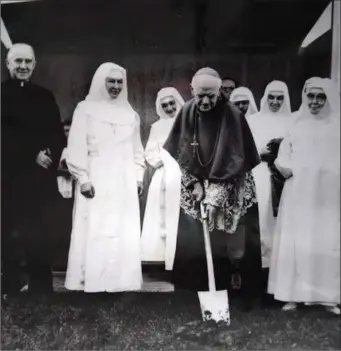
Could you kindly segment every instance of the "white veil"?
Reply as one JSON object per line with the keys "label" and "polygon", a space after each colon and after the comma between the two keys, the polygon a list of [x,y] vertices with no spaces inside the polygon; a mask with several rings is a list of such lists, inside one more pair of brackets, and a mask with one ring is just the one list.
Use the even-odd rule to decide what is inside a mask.
{"label": "white veil", "polygon": [[[267,85],[260,104],[260,112],[250,116],[248,120],[250,128],[255,140],[257,147],[259,151],[266,146],[269,141],[274,138],[283,138],[290,130],[293,123],[293,116],[291,112],[291,107],[290,98],[287,85],[281,81],[274,80]],[[270,111],[268,103],[268,96],[271,91],[275,91],[282,92],[284,96],[284,101],[279,111],[275,112]]]}
{"label": "white veil", "polygon": [[308,88],[322,88],[327,97],[327,100],[325,105],[322,109],[318,115],[320,119],[321,116],[328,118],[340,118],[340,96],[337,92],[337,88],[331,79],[325,78],[314,77],[308,79],[305,83],[302,93],[302,104],[299,110],[299,114],[298,118],[301,119],[306,118],[313,117],[308,107],[308,102],[306,93]]}
{"label": "white veil", "polygon": [[164,111],[161,106],[161,99],[165,98],[166,97],[172,97],[175,99],[177,106],[177,110],[176,115],[178,114],[181,108],[184,104],[185,103],[182,97],[178,91],[173,87],[165,87],[167,88],[163,88],[158,92],[156,102],[156,110],[157,114],[160,118],[161,119],[169,119],[169,117]]}
{"label": "white veil", "polygon": [[[299,156],[301,163],[313,162],[323,164],[329,164],[329,167],[339,167],[340,157],[339,159],[340,145],[340,96],[338,95],[336,85],[328,78],[321,78],[315,77],[306,81],[302,93],[302,105],[298,116],[293,126],[291,133],[291,139],[307,145],[304,156]],[[325,105],[318,114],[312,114],[308,108],[307,88],[322,88],[327,98]],[[306,154],[315,155],[310,159],[304,159]],[[328,157],[324,156],[328,153]],[[328,152],[322,150],[329,150]]]}
{"label": "white veil", "polygon": [[290,97],[287,85],[283,82],[282,81],[274,80],[267,85],[263,96],[261,100],[260,107],[260,113],[272,113],[269,108],[268,101],[268,96],[271,91],[278,91],[283,92],[284,97],[284,101],[279,111],[276,112],[276,115],[280,114],[287,115],[291,114],[291,108]]}
{"label": "white veil", "polygon": [[[116,64],[109,62],[100,65],[96,71],[93,77],[89,92],[85,100],[88,102],[106,102],[110,104],[124,108],[131,111],[135,113],[134,109],[133,109],[128,100],[127,74],[126,70],[122,67]],[[123,87],[121,92],[116,99],[111,99],[105,87],[105,80],[110,74],[114,70],[122,72],[123,76]]]}
{"label": "white veil", "polygon": [[[312,77],[308,79],[305,82],[302,92],[304,92],[306,88],[306,87],[309,83],[310,82],[316,79],[321,79],[318,77]],[[303,104],[302,105],[302,101],[301,99],[301,104],[298,110],[292,113],[295,115],[295,118],[302,114]]]}
{"label": "white veil", "polygon": [[248,116],[254,114],[258,112],[258,110],[253,94],[249,88],[245,87],[238,87],[232,91],[230,98],[230,102],[236,102],[244,100],[246,96],[249,101],[249,106],[245,116],[247,117]]}

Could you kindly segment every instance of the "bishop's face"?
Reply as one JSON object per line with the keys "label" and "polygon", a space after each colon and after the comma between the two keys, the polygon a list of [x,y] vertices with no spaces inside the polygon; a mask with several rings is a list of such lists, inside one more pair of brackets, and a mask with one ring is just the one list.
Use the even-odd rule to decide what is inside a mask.
{"label": "bishop's face", "polygon": [[7,67],[9,71],[10,75],[13,79],[17,79],[23,81],[28,81],[32,75],[36,64],[35,58],[31,51],[23,49],[18,51],[7,59]]}
{"label": "bishop's face", "polygon": [[175,117],[177,110],[177,106],[174,97],[170,96],[166,97],[165,97],[160,100],[160,104],[162,109],[165,113],[168,116],[172,118]]}
{"label": "bishop's face", "polygon": [[212,110],[215,106],[217,103],[219,95],[219,89],[209,88],[199,87],[195,87],[197,88],[193,89],[193,94],[196,104],[198,108],[201,112],[208,112]]}
{"label": "bishop's face", "polygon": [[118,70],[114,70],[110,72],[110,74],[106,77],[105,82],[105,87],[111,99],[116,99],[119,95],[121,92],[123,88],[123,81],[124,77],[122,72]]}
{"label": "bishop's face", "polygon": [[284,102],[284,95],[283,91],[270,91],[267,98],[269,109],[270,111],[275,113],[279,111],[281,108]]}
{"label": "bishop's face", "polygon": [[325,105],[327,100],[326,94],[322,88],[309,88],[306,95],[307,97],[308,103],[308,107],[311,113],[311,114],[315,115],[319,114]]}

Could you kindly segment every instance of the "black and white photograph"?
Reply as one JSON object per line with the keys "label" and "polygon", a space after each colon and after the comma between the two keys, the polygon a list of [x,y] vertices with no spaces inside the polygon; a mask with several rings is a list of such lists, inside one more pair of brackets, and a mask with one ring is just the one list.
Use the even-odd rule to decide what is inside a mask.
{"label": "black and white photograph", "polygon": [[1,350],[341,350],[340,267],[340,116],[340,0],[1,0]]}

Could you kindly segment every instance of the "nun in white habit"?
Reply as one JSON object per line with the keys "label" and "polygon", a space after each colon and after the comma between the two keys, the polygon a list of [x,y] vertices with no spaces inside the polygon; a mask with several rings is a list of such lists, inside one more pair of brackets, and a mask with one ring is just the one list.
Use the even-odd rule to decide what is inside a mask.
{"label": "nun in white habit", "polygon": [[269,268],[272,245],[273,234],[275,222],[275,218],[273,214],[273,208],[271,192],[271,173],[268,164],[263,157],[270,152],[267,145],[272,139],[283,138],[287,133],[292,123],[292,119],[290,98],[287,86],[283,81],[272,81],[267,86],[261,101],[260,112],[254,115],[248,120],[251,131],[259,153],[261,157],[262,162],[253,169],[253,173],[256,185],[256,189],[258,202],[262,256],[262,268]]}
{"label": "nun in white habit", "polygon": [[253,94],[250,89],[249,89],[245,87],[238,87],[232,91],[230,98],[230,102],[231,102],[238,107],[241,112],[243,113],[247,120],[248,121],[250,115],[252,115],[258,112],[258,110]]}
{"label": "nun in white habit", "polygon": [[[302,114],[302,112],[303,106],[301,101],[301,104],[298,110],[293,112],[293,114],[292,112],[293,118],[294,120]],[[313,81],[317,79],[317,80],[321,78],[319,77],[313,77],[309,78],[309,79],[305,81],[304,86],[306,86],[311,82],[309,81]]]}
{"label": "nun in white habit", "polygon": [[65,287],[70,290],[83,290],[87,292],[112,292],[140,290],[142,281],[140,250],[140,221],[138,192],[141,192],[145,167],[144,152],[141,142],[139,117],[128,102],[126,70],[114,63],[105,63],[98,68],[93,78],[89,93],[85,100],[79,103],[74,113],[68,141],[66,162],[69,170],[77,180],[74,214]]}
{"label": "nun in white habit", "polygon": [[291,129],[289,134],[282,142],[275,165],[286,179],[280,205],[271,260],[268,290],[277,300],[288,302],[282,309],[291,311],[297,307],[297,303],[316,304],[324,305],[327,310],[336,314],[340,314],[340,310],[337,306],[340,302],[340,97],[335,86],[330,79],[314,78],[306,84],[302,94],[302,106],[301,113]]}
{"label": "nun in white habit", "polygon": [[181,172],[177,163],[162,147],[167,138],[172,128],[177,115],[184,104],[184,100],[176,89],[172,87],[168,87],[160,90],[157,95],[156,104],[156,111],[160,119],[152,125],[150,134],[145,151],[145,157],[147,161],[156,171],[153,176],[149,189],[143,224],[141,243],[141,248],[142,260],[148,262],[165,262],[165,266],[166,270],[171,270],[173,264],[177,233],[179,214]]}

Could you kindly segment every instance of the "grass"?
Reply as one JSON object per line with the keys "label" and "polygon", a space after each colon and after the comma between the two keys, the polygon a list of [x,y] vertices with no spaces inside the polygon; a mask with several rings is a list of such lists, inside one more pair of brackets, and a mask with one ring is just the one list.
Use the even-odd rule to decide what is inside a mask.
{"label": "grass", "polygon": [[231,311],[231,327],[201,322],[200,308],[196,294],[187,292],[176,292],[174,293],[136,293],[102,294],[63,293],[46,296],[33,296],[23,293],[19,296],[9,297],[2,302],[1,349],[6,350],[175,350],[249,350],[284,349],[301,350],[306,349],[337,350],[341,347],[340,335],[341,329],[340,318],[327,313],[322,308],[301,308],[294,312],[283,313],[278,306],[260,307],[248,313],[240,311],[232,302]]}

